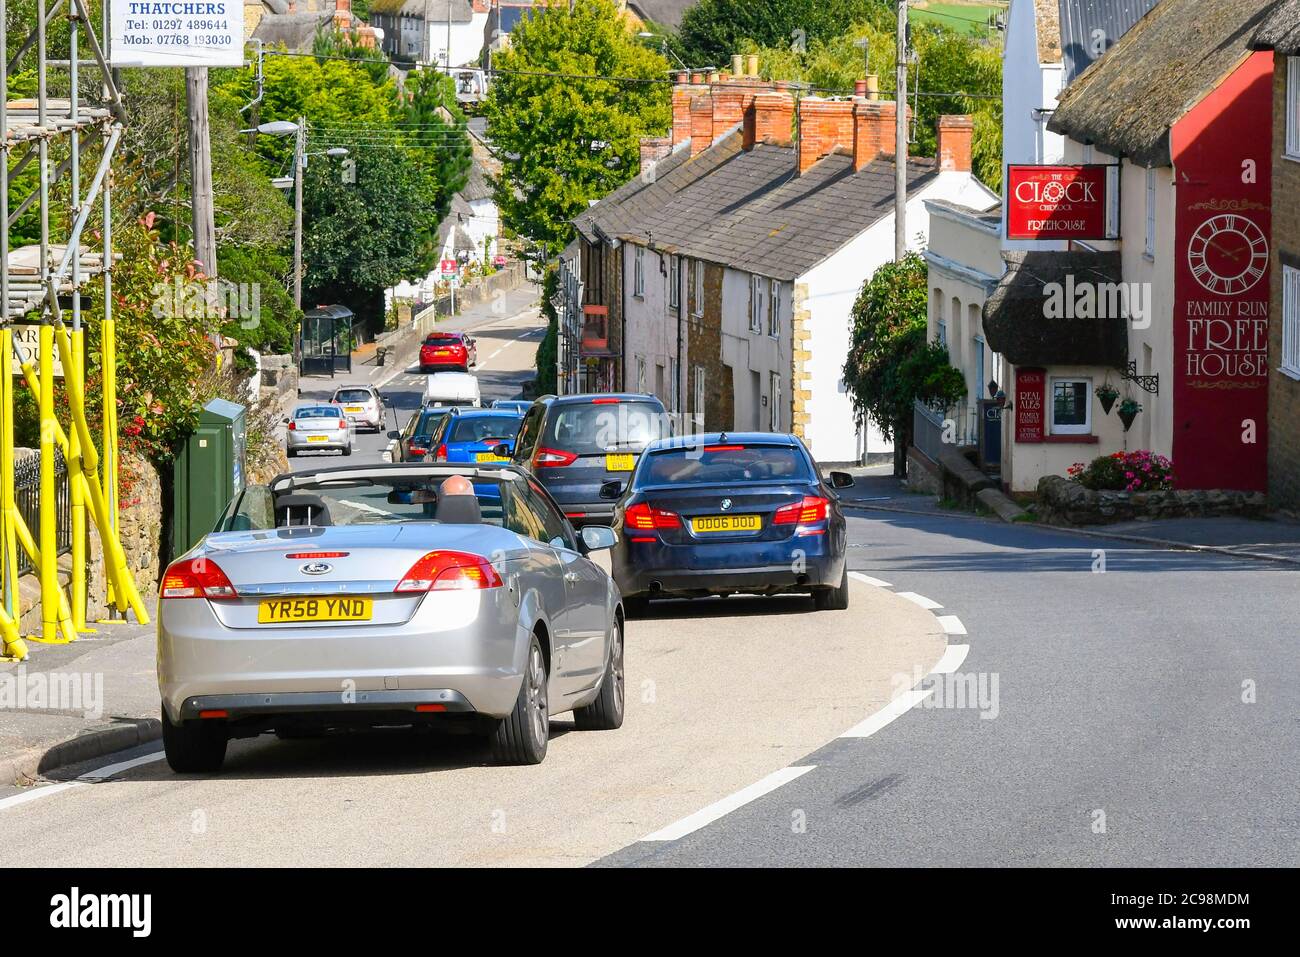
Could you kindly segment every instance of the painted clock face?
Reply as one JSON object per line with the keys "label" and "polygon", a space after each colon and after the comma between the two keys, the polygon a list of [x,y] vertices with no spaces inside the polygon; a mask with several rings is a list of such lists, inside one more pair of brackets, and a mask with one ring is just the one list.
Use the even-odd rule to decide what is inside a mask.
{"label": "painted clock face", "polygon": [[1208,291],[1222,295],[1237,295],[1253,287],[1265,273],[1268,265],[1269,248],[1266,236],[1258,226],[1248,218],[1234,214],[1221,214],[1206,220],[1193,234],[1188,245],[1188,264],[1196,280]]}

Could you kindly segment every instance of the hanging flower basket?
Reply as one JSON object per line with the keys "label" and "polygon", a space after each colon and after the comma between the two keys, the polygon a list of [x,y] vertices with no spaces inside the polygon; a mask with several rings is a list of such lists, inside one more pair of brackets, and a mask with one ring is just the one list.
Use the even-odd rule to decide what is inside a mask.
{"label": "hanging flower basket", "polygon": [[1109,384],[1104,384],[1094,390],[1105,414],[1109,414],[1111,409],[1119,395],[1119,391]]}
{"label": "hanging flower basket", "polygon": [[1130,428],[1137,415],[1142,411],[1142,406],[1134,400],[1126,399],[1120,405],[1117,414],[1123,423],[1125,432],[1129,431]]}

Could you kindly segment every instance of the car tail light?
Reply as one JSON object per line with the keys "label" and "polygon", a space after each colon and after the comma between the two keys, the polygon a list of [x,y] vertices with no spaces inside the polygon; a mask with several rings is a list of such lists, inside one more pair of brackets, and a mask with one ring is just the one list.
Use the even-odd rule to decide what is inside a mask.
{"label": "car tail light", "polygon": [[447,445],[444,443],[439,446],[435,455],[435,461],[446,461],[447,455]]}
{"label": "car tail light", "polygon": [[711,446],[705,446],[704,451],[707,453],[711,453],[731,451],[742,451],[746,447],[742,445],[713,445]]}
{"label": "car tail light", "polygon": [[596,398],[592,400],[592,404],[618,404],[621,400],[617,398]]}
{"label": "car tail light", "polygon": [[625,524],[629,529],[644,530],[674,528],[682,526],[680,516],[671,511],[655,508],[644,502],[632,505],[625,511]]}
{"label": "car tail light", "polygon": [[287,559],[296,559],[300,560],[313,559],[339,558],[348,556],[349,552],[341,551],[312,551],[308,552],[299,552],[287,553],[283,556]]}
{"label": "car tail light", "polygon": [[775,514],[773,524],[809,524],[827,520],[829,500],[818,496],[805,496],[801,502],[789,504],[778,509]]}
{"label": "car tail light", "polygon": [[341,429],[347,429],[348,425],[346,419],[342,419],[339,421],[338,428]]}
{"label": "car tail light", "polygon": [[438,590],[486,589],[500,587],[503,581],[486,557],[462,552],[441,550],[427,553],[410,568],[393,590],[398,593],[411,593]]}
{"label": "car tail light", "polygon": [[539,448],[534,456],[533,463],[534,467],[561,467],[571,465],[579,457],[576,453],[546,448]]}
{"label": "car tail light", "polygon": [[288,424],[288,431],[295,431],[296,427],[295,423],[292,419]]}
{"label": "car tail light", "polygon": [[164,573],[159,597],[166,599],[193,598],[237,598],[237,592],[221,568],[213,560],[200,558],[180,560],[171,564]]}
{"label": "car tail light", "polygon": [[425,455],[428,451],[428,446],[420,445],[413,441],[408,444],[408,449],[411,454]]}

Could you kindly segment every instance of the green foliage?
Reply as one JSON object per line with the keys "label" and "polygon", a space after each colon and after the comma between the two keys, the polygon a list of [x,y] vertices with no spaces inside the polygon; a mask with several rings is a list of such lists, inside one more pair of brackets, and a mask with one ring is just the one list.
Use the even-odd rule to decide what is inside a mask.
{"label": "green foliage", "polygon": [[669,87],[666,83],[528,75],[542,73],[666,80],[669,62],[630,33],[612,0],[576,0],[572,14],[563,2],[524,18],[512,33],[510,48],[494,56],[494,68],[499,70],[485,106],[489,136],[507,160],[495,196],[506,225],[554,253],[562,249],[572,236],[571,222],[591,201],[606,195],[638,171],[640,136],[662,133],[671,122]]}
{"label": "green foliage", "polygon": [[894,438],[896,445],[909,438],[913,406],[916,399],[950,405],[965,397],[965,382],[960,372],[950,366],[946,348],[938,343],[926,343],[927,269],[923,259],[911,252],[900,262],[883,264],[863,286],[851,311],[851,344],[842,373],[857,414],[873,421],[887,438]]}
{"label": "green foliage", "polygon": [[343,57],[357,61],[367,72],[375,84],[382,84],[387,77],[389,62],[383,51],[376,46],[364,46],[356,42],[352,34],[329,29],[318,31],[313,40],[312,53],[325,62],[324,58],[333,57]]}
{"label": "green foliage", "polygon": [[882,27],[892,21],[893,15],[886,0],[765,0],[759,4],[751,0],[700,0],[683,15],[679,35],[686,62],[693,66],[723,66],[746,44],[772,48],[793,46],[828,40],[841,33],[847,24],[870,22]]}
{"label": "green foliage", "polygon": [[[228,245],[218,248],[219,273],[223,282],[256,285],[260,307],[258,317],[233,319],[223,324],[222,333],[239,342],[241,347],[269,354],[285,354],[292,350],[293,335],[299,324],[301,314],[295,307],[288,287],[291,277],[291,259],[273,248]],[[250,372],[252,366],[240,365]]]}
{"label": "green foliage", "polygon": [[[920,61],[908,71],[909,104],[914,114],[915,141],[909,148],[914,155],[935,156],[937,118],[947,114],[972,114],[974,121],[972,165],[977,176],[994,191],[1000,188],[1002,155],[1001,49],[982,38],[964,35],[941,25],[912,26],[912,41]],[[883,96],[895,95],[896,31],[891,21],[875,22],[868,19],[828,38],[810,38],[805,51],[793,48],[787,41],[765,46],[751,41],[738,44],[741,52],[758,52],[764,78],[806,83],[817,90],[847,92],[864,73],[864,50],[855,43],[865,39],[868,45],[865,55],[872,72],[878,75]],[[962,93],[957,96],[915,96],[918,86],[922,93]]]}
{"label": "green foliage", "polygon": [[547,320],[547,328],[543,338],[538,345],[535,358],[537,376],[538,394],[556,393],[557,388],[558,340],[558,318],[552,300],[558,292],[559,282],[559,271],[555,265],[549,265],[543,277],[541,301],[543,313]]}
{"label": "green foliage", "polygon": [[1071,480],[1091,490],[1104,490],[1138,492],[1166,490],[1174,487],[1173,462],[1166,457],[1146,450],[1122,451],[1095,458],[1088,464],[1076,463],[1069,467],[1068,474]]}

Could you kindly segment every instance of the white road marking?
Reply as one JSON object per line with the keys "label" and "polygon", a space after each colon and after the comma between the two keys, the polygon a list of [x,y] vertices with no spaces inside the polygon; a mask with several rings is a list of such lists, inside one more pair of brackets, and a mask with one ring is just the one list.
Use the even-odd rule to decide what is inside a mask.
{"label": "white road marking", "polygon": [[367,504],[353,501],[339,499],[340,503],[354,508],[374,514],[390,517],[397,514],[388,510],[381,509]]}
{"label": "white road marking", "polygon": [[942,605],[926,597],[913,592],[896,592],[898,596],[913,602],[923,608],[929,610],[935,609],[944,607]]}
{"label": "white road marking", "polygon": [[859,572],[850,571],[849,576],[857,580],[876,587],[887,588],[892,588],[891,584],[880,579],[869,576]]}
{"label": "white road marking", "polygon": [[814,769],[814,765],[786,767],[770,774],[751,785],[724,798],[641,839],[645,842],[673,841],[702,828],[741,807]]}
{"label": "white road marking", "polygon": [[934,616],[947,635],[967,635],[967,630],[958,617],[954,615],[945,615],[941,616]]}
{"label": "white road marking", "polygon": [[6,809],[49,796],[73,788],[81,786],[80,782],[73,781],[50,785],[34,787],[22,793],[0,800],[0,810]]}
{"label": "white road marking", "polygon": [[123,761],[84,773],[78,777],[78,781],[93,782],[102,781],[124,771],[146,764],[153,763],[163,759],[166,755],[162,750]]}
{"label": "white road marking", "polygon": [[904,692],[893,699],[885,706],[862,722],[840,735],[843,738],[867,738],[886,726],[933,694],[933,688],[927,689],[914,689]]}
{"label": "white road marking", "polygon": [[966,658],[970,648],[969,644],[949,644],[938,662],[932,670],[930,674],[952,674],[959,668]]}

